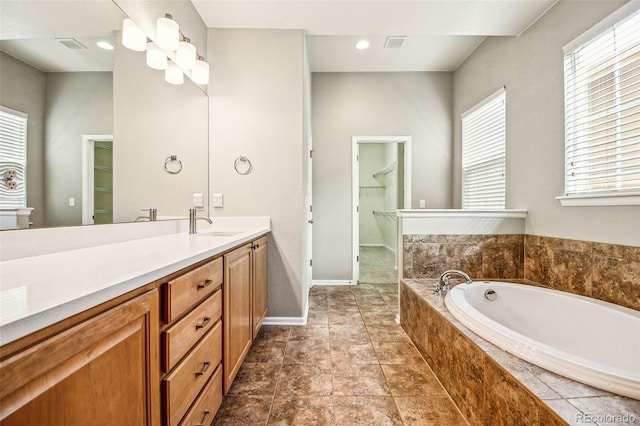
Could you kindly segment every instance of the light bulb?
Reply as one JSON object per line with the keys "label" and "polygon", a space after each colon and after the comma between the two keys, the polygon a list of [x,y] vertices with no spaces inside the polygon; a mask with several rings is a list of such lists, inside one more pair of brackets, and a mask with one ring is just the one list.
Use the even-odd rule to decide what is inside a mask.
{"label": "light bulb", "polygon": [[167,67],[165,71],[165,79],[169,84],[179,85],[183,84],[184,78],[184,74],[181,68],[173,62],[169,61]]}
{"label": "light bulb", "polygon": [[147,46],[147,37],[145,33],[136,25],[134,21],[129,18],[125,18],[123,22],[122,40],[122,44],[126,47],[132,50],[137,51],[144,51]]}
{"label": "light bulb", "polygon": [[367,49],[369,46],[370,45],[368,41],[366,40],[359,40],[355,45],[356,49],[361,50]]}
{"label": "light bulb", "polygon": [[190,43],[188,38],[178,44],[179,46],[177,51],[175,60],[178,65],[184,69],[190,70],[194,67],[196,60],[196,47]]}
{"label": "light bulb", "polygon": [[164,51],[153,42],[149,42],[147,45],[146,60],[147,65],[152,69],[161,70],[166,70],[168,63],[168,59]]}
{"label": "light bulb", "polygon": [[179,25],[172,18],[170,14],[166,14],[164,18],[158,18],[156,25],[156,44],[163,49],[169,51],[176,51],[179,46]]}
{"label": "light bulb", "polygon": [[197,59],[191,73],[191,78],[196,84],[205,85],[209,84],[209,64],[201,59]]}

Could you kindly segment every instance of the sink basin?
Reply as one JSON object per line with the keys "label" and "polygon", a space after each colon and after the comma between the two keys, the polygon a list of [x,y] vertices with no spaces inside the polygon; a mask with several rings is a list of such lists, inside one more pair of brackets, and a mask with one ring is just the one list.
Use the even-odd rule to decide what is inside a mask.
{"label": "sink basin", "polygon": [[195,235],[208,236],[233,236],[242,233],[242,231],[230,230],[213,230],[211,231],[207,231],[199,232]]}

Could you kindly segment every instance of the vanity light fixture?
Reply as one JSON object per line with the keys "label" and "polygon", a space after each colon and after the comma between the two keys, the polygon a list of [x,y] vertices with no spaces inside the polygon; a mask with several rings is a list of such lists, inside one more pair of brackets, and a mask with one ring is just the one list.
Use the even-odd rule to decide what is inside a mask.
{"label": "vanity light fixture", "polygon": [[191,78],[196,84],[205,85],[209,84],[209,63],[205,62],[203,57],[198,55],[197,59],[191,73]]}
{"label": "vanity light fixture", "polygon": [[168,63],[168,59],[166,53],[158,46],[153,42],[147,42],[146,63],[150,68],[158,70],[166,70]]}
{"label": "vanity light fixture", "polygon": [[156,42],[158,46],[165,50],[172,51],[178,50],[180,37],[179,24],[172,19],[172,15],[167,13],[164,18],[159,18],[156,23]]}
{"label": "vanity light fixture", "polygon": [[125,18],[123,22],[122,40],[122,44],[126,47],[132,50],[137,51],[145,51],[147,47],[147,37],[145,33],[136,25],[134,21],[129,18]]}
{"label": "vanity light fixture", "polygon": [[368,41],[363,39],[364,40],[359,40],[359,41],[355,43],[355,48],[359,50],[363,50],[368,48],[370,44]]}
{"label": "vanity light fixture", "polygon": [[[205,62],[204,57],[198,54],[196,48],[180,30],[177,22],[173,20],[172,15],[166,13],[164,18],[159,18],[156,23],[156,34],[148,37],[129,17],[123,21],[123,35],[122,42],[124,46],[137,51],[146,51],[146,63],[150,68],[165,71],[165,80],[171,84],[183,84],[185,74],[198,85],[207,85],[209,81],[209,64]],[[139,42],[144,39],[144,48]]]}
{"label": "vanity light fixture", "polygon": [[168,61],[168,65],[165,71],[165,81],[171,84],[175,85],[179,85],[183,84],[184,80],[184,75],[183,71],[177,64],[172,61]]}
{"label": "vanity light fixture", "polygon": [[184,37],[182,41],[179,42],[179,46],[176,52],[175,62],[183,69],[192,70],[195,65],[197,57],[196,48],[193,44],[190,43],[190,38]]}

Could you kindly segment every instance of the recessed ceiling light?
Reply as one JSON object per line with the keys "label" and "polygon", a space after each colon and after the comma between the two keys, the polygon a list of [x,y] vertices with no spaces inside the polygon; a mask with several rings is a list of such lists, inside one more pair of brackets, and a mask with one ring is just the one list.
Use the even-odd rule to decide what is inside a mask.
{"label": "recessed ceiling light", "polygon": [[114,48],[114,46],[108,42],[104,41],[100,41],[96,43],[100,48],[107,50],[113,50]]}
{"label": "recessed ceiling light", "polygon": [[355,47],[360,50],[363,50],[368,48],[370,44],[367,40],[361,40],[355,43]]}

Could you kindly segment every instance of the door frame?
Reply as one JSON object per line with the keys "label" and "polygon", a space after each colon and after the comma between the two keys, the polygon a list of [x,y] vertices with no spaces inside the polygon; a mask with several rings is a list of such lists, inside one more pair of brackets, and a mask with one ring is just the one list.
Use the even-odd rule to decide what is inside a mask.
{"label": "door frame", "polygon": [[94,208],[94,172],[93,168],[94,164],[94,148],[95,142],[109,142],[113,143],[113,135],[104,135],[86,134],[82,136],[82,225],[94,224],[93,214]]}
{"label": "door frame", "polygon": [[[411,209],[411,182],[412,136],[352,136],[352,253],[352,283],[357,285],[359,277],[359,174],[359,144],[376,144],[395,143],[404,145],[404,209]],[[396,249],[401,251],[401,246]],[[398,268],[400,271],[401,267],[399,264]]]}

